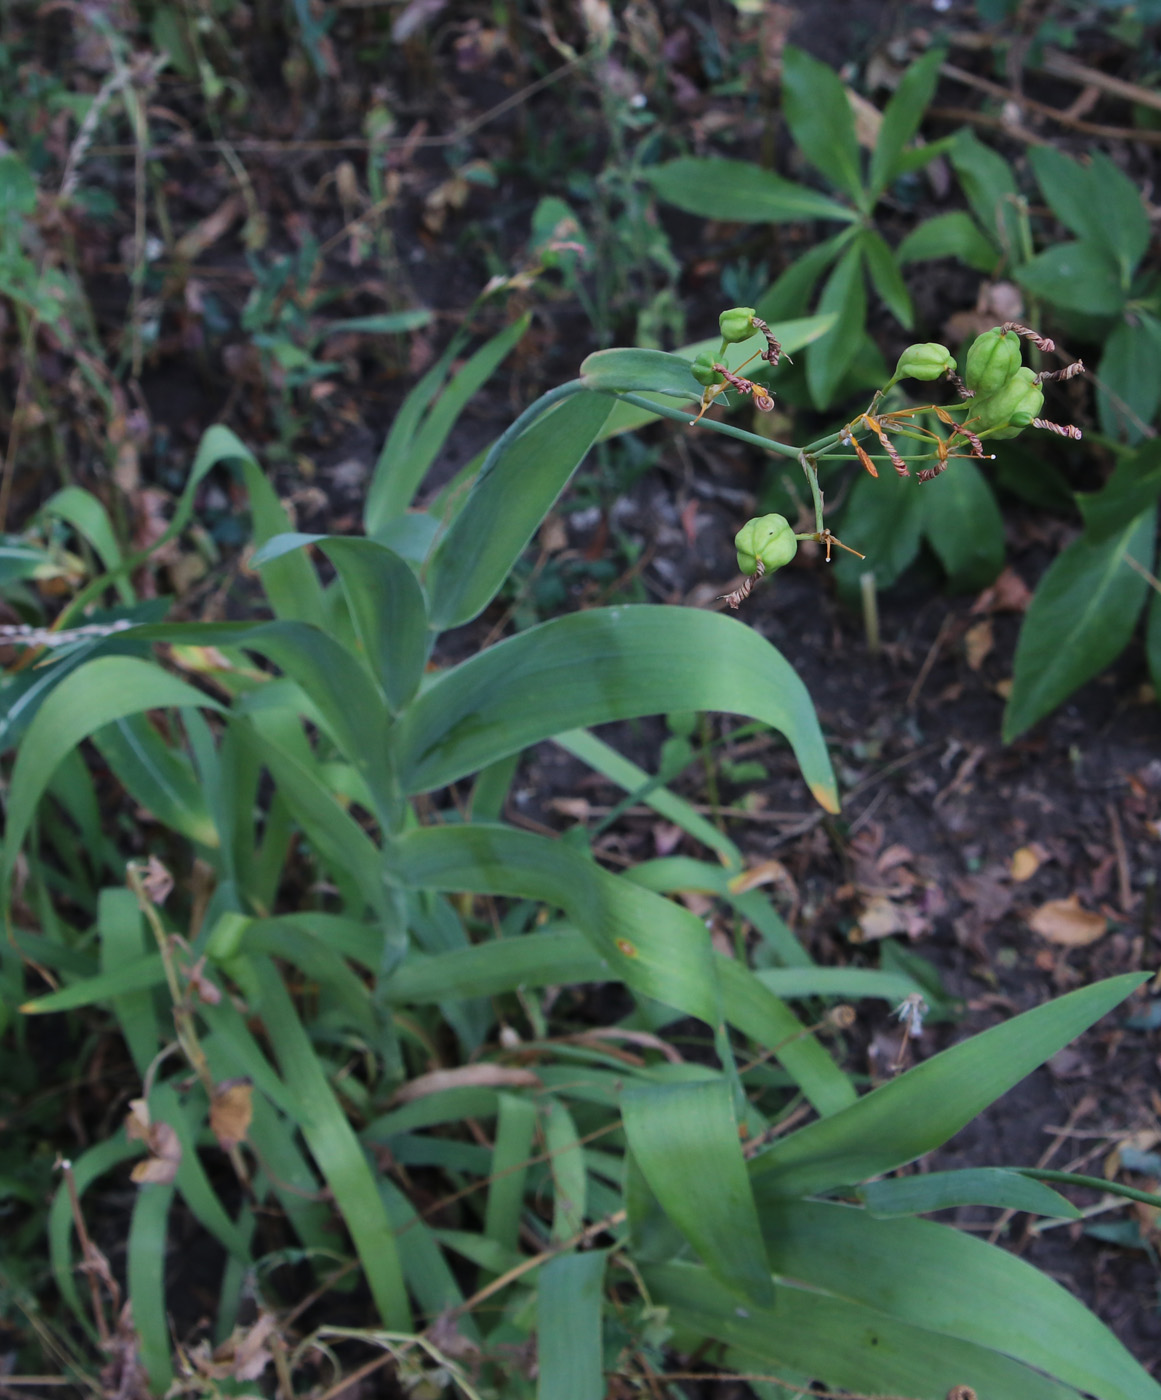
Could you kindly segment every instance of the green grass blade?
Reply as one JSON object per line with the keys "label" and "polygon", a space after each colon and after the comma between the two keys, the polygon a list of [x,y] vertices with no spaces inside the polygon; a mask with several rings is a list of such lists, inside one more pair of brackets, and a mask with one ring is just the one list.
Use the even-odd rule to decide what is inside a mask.
{"label": "green grass blade", "polygon": [[773,1302],[771,1271],[761,1239],[761,1231],[740,1142],[732,1091],[724,1076],[698,1083],[683,1083],[629,1090],[622,1099],[622,1114],[630,1148],[652,1192],[672,1222],[680,1229],[712,1274],[727,1287],[760,1308]]}
{"label": "green grass blade", "polygon": [[69,486],[55,493],[41,509],[43,514],[55,516],[70,525],[92,546],[106,571],[114,576],[113,581],[123,604],[133,604],[136,595],[129,580],[124,574],[118,572],[123,561],[122,552],[106,508],[91,492],[75,486]]}
{"label": "green grass blade", "polygon": [[500,1094],[498,1117],[485,1215],[484,1234],[506,1251],[517,1251],[528,1160],[532,1154],[537,1114],[535,1103],[512,1094]]}
{"label": "green grass blade", "polygon": [[596,1250],[577,1254],[563,1254],[547,1262],[539,1272],[537,1305],[538,1369],[537,1400],[603,1400],[606,1390],[604,1373],[601,1320],[606,1252]]}
{"label": "green grass blade", "polygon": [[804,1026],[746,969],[728,958],[714,956],[705,925],[686,909],[607,872],[567,845],[508,828],[475,826],[431,828],[410,832],[392,847],[391,859],[399,877],[416,887],[510,895],[538,900],[563,909],[610,968],[610,980],[619,980],[638,992],[717,1027],[721,1014],[765,1047],[777,1047],[777,1057],[821,1113],[834,1113],[854,1098],[850,1084],[814,1037],[804,1035]]}
{"label": "green grass blade", "polygon": [[133,799],[166,826],[202,846],[216,848],[220,845],[220,837],[209,812],[203,787],[188,757],[167,744],[145,716],[139,714],[124,717],[94,733],[93,742]]}
{"label": "green grass blade", "polygon": [[119,961],[115,969],[85,978],[23,1004],[20,1009],[23,1014],[34,1015],[69,1011],[138,993],[145,992],[165,982],[165,970],[159,953],[151,953],[129,960]]}
{"label": "green grass blade", "polygon": [[401,1005],[431,1004],[468,996],[493,996],[522,987],[557,986],[610,980],[614,974],[582,933],[567,928],[512,938],[497,939],[430,957],[412,955],[393,973],[385,989],[389,1003]]}
{"label": "green grass blade", "polygon": [[551,1154],[548,1166],[553,1184],[553,1218],[551,1237],[554,1243],[563,1243],[583,1229],[587,1213],[587,1173],[576,1126],[562,1099],[550,1098],[545,1107],[545,1142],[547,1152]]}
{"label": "green grass blade", "polygon": [[252,965],[261,992],[263,1020],[289,1092],[296,1098],[305,1139],[323,1174],[346,1223],[384,1326],[399,1331],[411,1331],[411,1312],[393,1232],[365,1154],[335,1096],[278,972],[265,958],[255,958]]}
{"label": "green grass blade", "polygon": [[[105,889],[100,892],[98,907],[98,925],[102,974],[115,978],[121,969],[141,960],[146,954],[148,944],[143,920],[136,896],[128,889]],[[160,1034],[154,1001],[149,987],[123,993],[112,999],[112,1006],[138,1072],[143,1079],[159,1048]]]}
{"label": "green grass blade", "polygon": [[656,777],[647,773],[587,730],[579,729],[554,736],[558,745],[630,793],[640,793],[639,800],[718,854],[726,866],[736,871],[741,870],[744,862],[740,851],[733,841],[693,808],[692,804],[662,785],[658,786]]}
{"label": "green grass blade", "polygon": [[443,675],[416,700],[396,726],[395,743],[401,780],[409,793],[437,788],[544,738],[588,725],[672,710],[677,699],[685,709],[726,711],[761,720],[787,735],[815,799],[829,811],[838,811],[838,793],[826,748],[807,689],[782,655],[749,627],[718,614],[695,609],[631,606],[584,611],[540,625],[493,647]]}
{"label": "green grass blade", "polygon": [[750,1170],[759,1180],[759,1200],[802,1195],[858,1183],[896,1168],[941,1145],[1002,1094],[1118,1004],[1149,977],[1149,973],[1121,975],[1078,990],[1029,1011],[938,1054],[877,1089],[835,1116],[812,1123],[753,1160]]}
{"label": "green grass blade", "polygon": [[134,1329],[152,1393],[162,1396],[173,1382],[172,1351],[167,1318],[165,1280],[167,1221],[175,1190],[172,1185],[146,1184],[138,1187],[127,1244],[129,1300],[132,1304]]}

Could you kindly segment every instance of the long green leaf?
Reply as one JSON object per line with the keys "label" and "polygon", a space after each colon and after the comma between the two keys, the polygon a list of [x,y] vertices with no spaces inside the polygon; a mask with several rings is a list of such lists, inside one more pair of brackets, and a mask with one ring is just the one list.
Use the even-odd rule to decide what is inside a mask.
{"label": "long green leaf", "polygon": [[146,717],[139,714],[126,716],[99,730],[92,736],[94,744],[136,803],[147,810],[163,824],[201,845],[217,849],[220,837],[209,812],[204,789],[188,757],[165,742]]}
{"label": "long green leaf", "polygon": [[999,261],[1000,253],[996,245],[983,234],[978,226],[965,211],[956,210],[924,220],[901,241],[894,254],[901,266],[911,262],[953,257],[979,271],[991,272]]}
{"label": "long green leaf", "polygon": [[858,206],[862,207],[865,200],[859,151],[853,114],[844,86],[833,69],[795,46],[788,45],[784,50],[782,80],[784,114],[795,140],[807,159]]}
{"label": "long green leaf", "polygon": [[857,217],[853,210],[806,186],[796,184],[748,162],[711,158],[683,157],[642,171],[659,198],[694,215],[737,222],[789,222],[819,219],[853,222]]}
{"label": "long green leaf", "polygon": [[526,314],[498,333],[477,350],[440,392],[440,387],[459,347],[458,337],[411,394],[403,411],[399,414],[377,462],[366,501],[364,523],[368,534],[376,534],[391,520],[405,513],[429,468],[447,440],[468,400],[478,391],[526,332],[530,318]]}
{"label": "long green leaf", "polygon": [[824,742],[806,688],[780,653],[756,633],[735,620],[702,610],[661,607],[618,607],[573,614],[529,630],[490,649],[442,676],[416,700],[398,724],[394,735],[401,779],[409,793],[440,787],[543,738],[588,725],[680,708],[742,713],[774,726],[788,737],[815,799],[830,812],[838,809],[837,791]]}
{"label": "long green leaf", "polygon": [[582,390],[551,406],[502,449],[489,470],[481,472],[445,537],[437,545],[429,566],[427,580],[432,626],[439,630],[461,625],[475,617],[494,597],[543,518],[595,440],[613,404],[607,396]]}
{"label": "long green leaf", "polygon": [[596,1250],[584,1253],[560,1255],[544,1264],[539,1273],[537,1303],[537,1339],[538,1373],[537,1400],[602,1400],[606,1393],[601,1328],[602,1297],[607,1252]]}
{"label": "long green leaf", "polygon": [[558,986],[612,979],[613,973],[582,932],[566,929],[553,932],[539,932],[516,938],[495,939],[432,957],[411,956],[393,973],[385,989],[388,1001],[400,1005],[429,1004],[460,997],[492,996],[521,987]]}
{"label": "long green leaf", "polygon": [[[131,966],[145,955],[147,947],[143,917],[135,895],[129,889],[104,889],[100,893],[98,904],[98,922],[102,974],[116,978],[122,968]],[[160,1035],[155,1006],[148,987],[124,993],[113,999],[113,1007],[138,1073],[143,1080],[158,1050]]]}
{"label": "long green leaf", "polygon": [[867,1184],[859,1189],[857,1196],[876,1218],[914,1215],[966,1205],[982,1205],[1064,1218],[1080,1218],[1081,1212],[1060,1194],[1014,1170],[999,1168],[975,1168],[890,1178]]}
{"label": "long green leaf", "polygon": [[151,1389],[155,1395],[163,1395],[173,1381],[172,1352],[166,1308],[165,1270],[167,1254],[167,1221],[175,1190],[171,1185],[148,1184],[139,1186],[127,1242],[129,1300],[132,1305],[134,1330]]}
{"label": "long green leaf", "polygon": [[252,959],[255,979],[261,990],[263,1019],[287,1087],[296,1100],[305,1139],[323,1174],[346,1223],[384,1326],[394,1330],[411,1331],[411,1313],[393,1231],[364,1151],[337,1100],[277,970],[265,957]]}
{"label": "long green leaf", "polygon": [[424,829],[408,833],[391,847],[390,863],[396,877],[416,887],[510,895],[538,900],[563,909],[610,968],[610,975],[636,991],[717,1027],[722,1016],[763,1046],[770,1047],[820,1113],[833,1113],[851,1102],[854,1091],[821,1046],[773,994],[735,960],[713,955],[705,925],[687,910],[609,873],[568,845],[504,827],[473,826]]}
{"label": "long green leaf", "polygon": [[277,536],[253,557],[252,564],[259,567],[291,549],[312,544],[318,546],[337,568],[356,632],[366,654],[371,670],[393,713],[403,708],[417,690],[427,655],[426,607],[423,592],[411,569],[398,554],[373,539],[353,537],[293,534]]}
{"label": "long green leaf", "polygon": [[152,708],[194,706],[221,709],[217,702],[151,664],[131,657],[102,657],[66,677],[47,697],[31,723],[20,749],[10,785],[0,884],[6,886],[22,842],[30,826],[38,802],[64,755],[97,730],[119,719]]}
{"label": "long green leaf", "polygon": [[832,314],[836,318],[833,330],[809,349],[806,358],[806,378],[813,402],[820,409],[828,406],[858,352],[866,318],[866,289],[863,275],[861,242],[857,242],[842,255],[826,282],[817,307],[819,314]]}
{"label": "long green leaf", "polygon": [[80,487],[69,486],[55,493],[41,509],[43,514],[55,516],[69,524],[92,545],[106,571],[114,575],[114,582],[123,603],[132,604],[135,594],[129,579],[119,571],[123,561],[122,552],[106,508],[96,496]]}
{"label": "long green leaf", "polygon": [[980,469],[969,459],[954,462],[952,469],[924,484],[919,492],[924,533],[947,572],[953,587],[976,592],[993,581],[1004,564],[1004,523],[994,495]]}
{"label": "long green leaf", "polygon": [[[830,1389],[840,1388],[862,1395],[886,1395],[914,1400],[944,1400],[953,1387],[967,1384],[988,1400],[1080,1400],[1078,1392],[1008,1357],[979,1346],[891,1318],[878,1309],[791,1285],[777,1285],[774,1305],[765,1309],[739,1309],[736,1296],[712,1278],[708,1270],[689,1264],[646,1265],[641,1272],[654,1305],[670,1308],[670,1321],[678,1326],[677,1344],[684,1350],[694,1350],[706,1339],[721,1341],[746,1358],[747,1368],[783,1376],[796,1371],[821,1381]],[[895,1260],[891,1269],[906,1268],[904,1260]],[[1012,1314],[1018,1319],[1020,1305],[1013,1303]],[[856,1259],[852,1267],[861,1272],[862,1262]]]}
{"label": "long green leaf", "polygon": [[774,1271],[906,1323],[993,1350],[1105,1400],[1161,1400],[1161,1389],[1105,1326],[1060,1284],[1013,1254],[949,1226],[911,1218],[880,1220],[855,1207],[817,1202],[772,1202],[762,1211],[762,1226]]}
{"label": "long green leaf", "polygon": [[1131,556],[1143,570],[1152,568],[1157,512],[1153,506],[1118,531],[1095,543],[1083,537],[1068,547],[1049,568],[1040,583],[1023,620],[1014,661],[1013,688],[1004,714],[1003,737],[1009,743],[1066,699],[1077,688],[1112,662],[1129,641],[1148,593],[1148,582],[1125,559]]}
{"label": "long green leaf", "polygon": [[884,111],[871,159],[868,181],[869,193],[872,201],[877,201],[898,173],[904,149],[915,135],[935,89],[940,65],[945,57],[945,50],[933,48],[906,69]]}
{"label": "long green leaf", "polygon": [[769,1264],[762,1244],[760,1226],[741,1148],[731,1089],[724,1076],[698,1083],[682,1083],[629,1090],[622,1099],[622,1113],[629,1145],[647,1183],[671,1221],[679,1228],[715,1278],[757,1306],[768,1306],[773,1298]]}
{"label": "long green leaf", "polygon": [[938,1054],[868,1094],[842,1112],[808,1125],[751,1161],[751,1171],[758,1179],[760,1203],[851,1185],[888,1172],[940,1146],[991,1103],[1128,996],[1150,974],[1129,974],[1090,985],[1025,1013]]}

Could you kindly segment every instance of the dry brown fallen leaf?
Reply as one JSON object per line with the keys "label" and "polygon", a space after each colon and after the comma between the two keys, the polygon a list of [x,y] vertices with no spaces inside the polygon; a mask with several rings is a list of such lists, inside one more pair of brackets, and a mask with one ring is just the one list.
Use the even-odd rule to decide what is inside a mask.
{"label": "dry brown fallen leaf", "polygon": [[968,666],[973,671],[979,671],[983,662],[994,646],[993,626],[989,617],[967,629],[964,639],[965,654]]}
{"label": "dry brown fallen leaf", "polygon": [[1031,913],[1027,921],[1032,930],[1048,941],[1063,947],[1081,947],[1095,942],[1107,932],[1108,922],[1104,916],[1082,909],[1078,896],[1074,894],[1068,898],[1049,901]]}
{"label": "dry brown fallen leaf", "polygon": [[1042,856],[1035,846],[1027,845],[1021,847],[1014,852],[1009,863],[1009,870],[1012,880],[1018,883],[1024,882],[1031,878],[1037,872],[1042,862]]}

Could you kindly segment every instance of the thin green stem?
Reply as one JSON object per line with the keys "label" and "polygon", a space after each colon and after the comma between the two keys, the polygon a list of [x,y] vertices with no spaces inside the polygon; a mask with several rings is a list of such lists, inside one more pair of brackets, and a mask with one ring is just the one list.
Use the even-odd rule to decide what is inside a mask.
{"label": "thin green stem", "polygon": [[[797,460],[800,450],[789,444],[782,443],[707,417],[702,419],[700,425],[722,434],[751,444],[778,455]],[[689,411],[660,405],[636,393],[624,392],[615,395],[619,400],[646,410],[652,414],[689,425],[692,421],[689,416]]]}
{"label": "thin green stem", "polygon": [[489,473],[508,446],[539,416],[557,403],[570,396],[586,389],[584,382],[579,378],[567,382],[545,393],[520,414],[492,445],[480,468],[474,484],[478,485]]}
{"label": "thin green stem", "polygon": [[823,534],[825,528],[823,521],[823,498],[813,457],[804,450],[799,453],[799,462],[802,467],[810,489],[814,506],[816,530],[819,535]]}

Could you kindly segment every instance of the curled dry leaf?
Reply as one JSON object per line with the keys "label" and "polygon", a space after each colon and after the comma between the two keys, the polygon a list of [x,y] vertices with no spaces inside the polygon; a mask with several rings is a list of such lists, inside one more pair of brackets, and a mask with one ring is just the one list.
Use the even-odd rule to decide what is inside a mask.
{"label": "curled dry leaf", "polygon": [[1104,916],[1084,909],[1080,906],[1078,895],[1074,894],[1068,898],[1049,901],[1031,913],[1027,921],[1032,930],[1053,944],[1064,947],[1081,947],[1095,942],[1107,932],[1108,922]]}
{"label": "curled dry leaf", "polygon": [[215,1088],[210,1108],[210,1126],[221,1147],[226,1150],[236,1146],[247,1137],[253,1114],[251,1081],[246,1077],[222,1081]]}
{"label": "curled dry leaf", "polygon": [[542,1081],[532,1071],[486,1063],[480,1063],[447,1070],[439,1070],[420,1076],[401,1087],[392,1098],[392,1105],[397,1105],[450,1089],[466,1087],[525,1088],[543,1088]]}
{"label": "curled dry leaf", "polygon": [[138,1098],[131,1101],[126,1123],[126,1131],[129,1141],[143,1141],[151,1155],[135,1164],[130,1175],[134,1184],[170,1184],[175,1179],[182,1154],[181,1144],[173,1127],[165,1122],[152,1122],[146,1100]]}
{"label": "curled dry leaf", "polygon": [[969,668],[973,671],[979,671],[984,661],[993,648],[994,643],[993,626],[989,617],[968,628],[964,638],[965,655]]}

